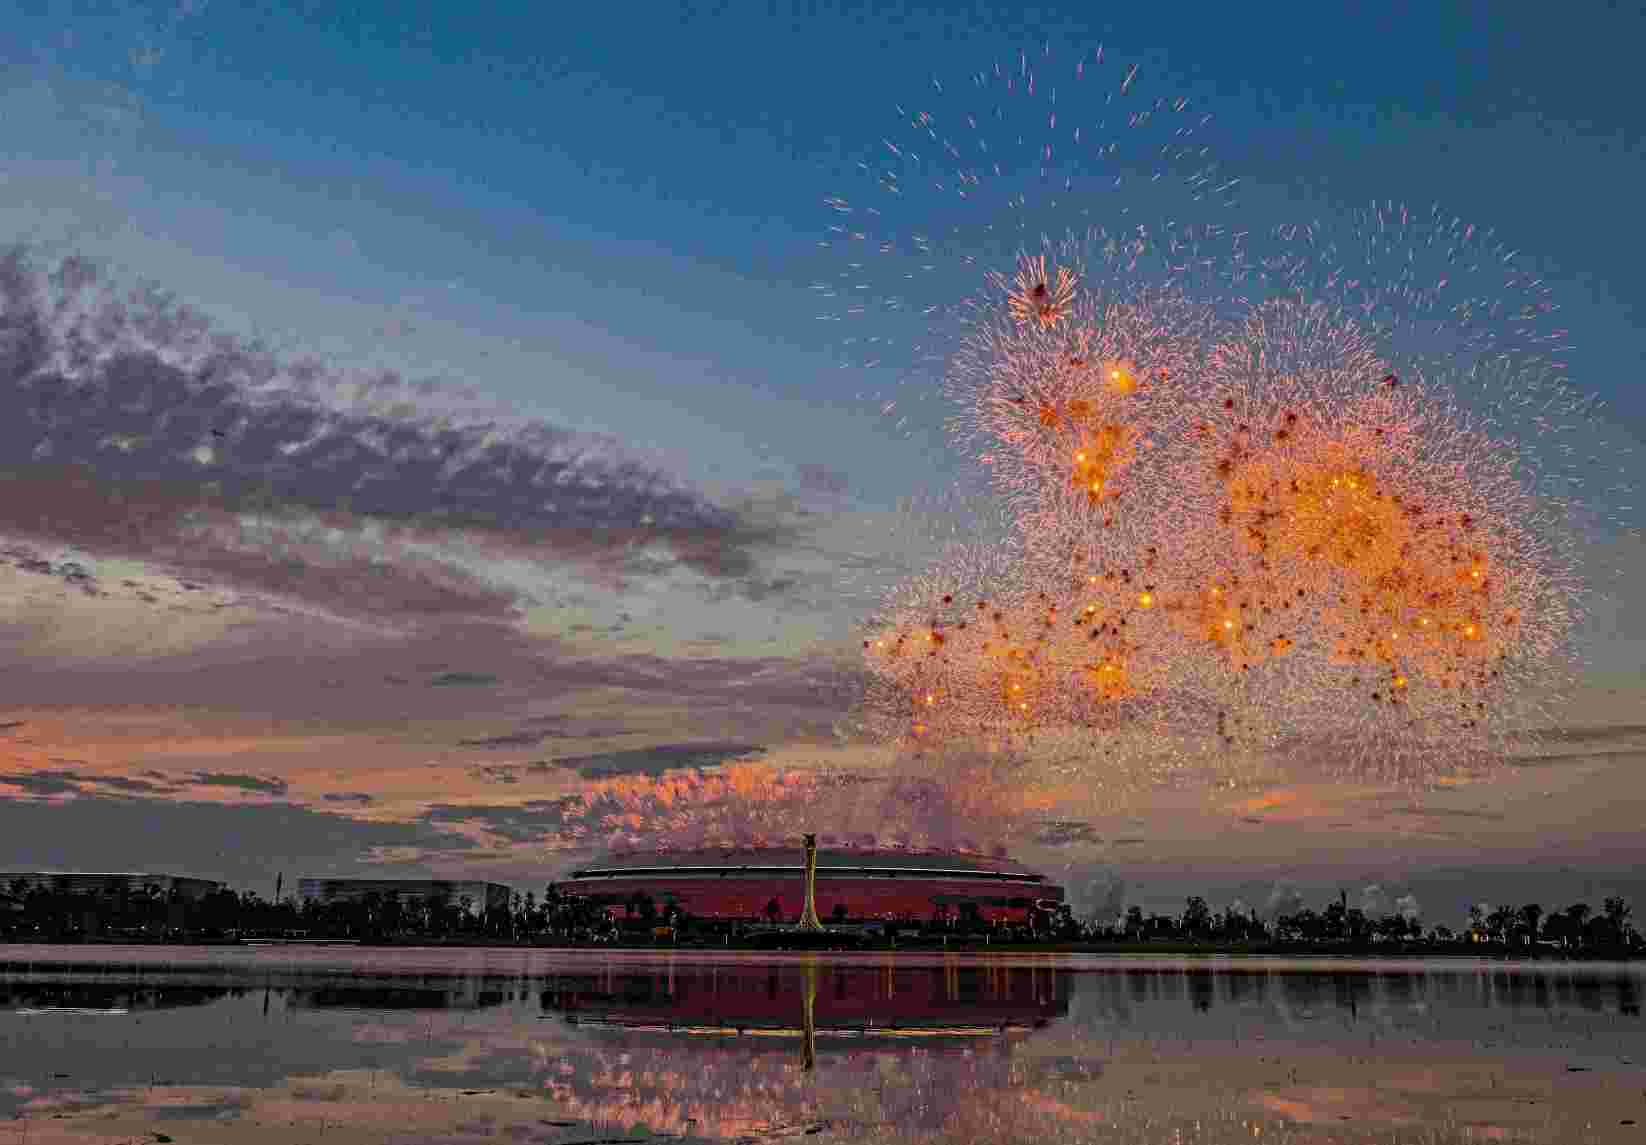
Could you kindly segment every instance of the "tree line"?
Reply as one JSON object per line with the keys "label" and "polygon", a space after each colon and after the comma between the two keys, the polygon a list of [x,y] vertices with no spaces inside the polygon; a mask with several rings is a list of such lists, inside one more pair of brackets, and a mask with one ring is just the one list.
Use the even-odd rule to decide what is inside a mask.
{"label": "tree line", "polygon": [[[153,885],[73,891],[16,880],[0,890],[0,938],[16,941],[75,941],[96,937],[135,940],[351,939],[361,941],[475,941],[583,944],[651,941],[665,932],[671,941],[728,938],[758,925],[779,926],[793,922],[775,898],[758,918],[737,921],[696,919],[677,904],[637,893],[618,903],[568,893],[552,882],[541,893],[514,891],[506,902],[478,903],[464,895],[455,898],[377,891],[334,901],[273,899],[225,888],[194,898]],[[1630,905],[1621,897],[1607,897],[1598,912],[1582,901],[1554,911],[1537,904],[1472,907],[1460,930],[1395,913],[1373,917],[1340,897],[1319,910],[1305,906],[1264,918],[1252,909],[1213,910],[1203,896],[1189,896],[1181,914],[1146,913],[1137,905],[1107,920],[1078,919],[1065,903],[1052,910],[1031,910],[1019,921],[992,919],[975,904],[936,905],[928,918],[855,919],[838,907],[825,924],[853,928],[866,923],[912,938],[1053,942],[1102,946],[1190,945],[1265,950],[1450,950],[1624,954],[1646,952],[1646,942],[1633,925]]]}
{"label": "tree line", "polygon": [[1319,910],[1305,906],[1264,919],[1254,909],[1213,911],[1203,896],[1189,896],[1181,915],[1146,914],[1135,905],[1113,920],[1082,924],[1083,937],[1089,941],[1140,944],[1156,942],[1201,943],[1232,946],[1369,948],[1375,946],[1436,947],[1472,946],[1517,951],[1548,949],[1569,952],[1635,952],[1646,946],[1631,920],[1632,909],[1622,897],[1606,897],[1599,913],[1582,901],[1558,910],[1547,910],[1540,904],[1470,907],[1467,924],[1456,930],[1444,924],[1425,925],[1415,917],[1393,912],[1374,917],[1361,909],[1349,906],[1344,895]]}

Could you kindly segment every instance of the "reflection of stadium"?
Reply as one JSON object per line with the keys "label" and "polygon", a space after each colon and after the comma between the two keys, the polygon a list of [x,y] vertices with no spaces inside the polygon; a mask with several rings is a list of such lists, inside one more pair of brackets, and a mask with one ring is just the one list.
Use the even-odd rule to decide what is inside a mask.
{"label": "reflection of stadium", "polygon": [[[964,916],[974,911],[982,921],[1024,921],[1035,908],[1054,908],[1063,902],[1064,890],[1014,860],[967,854],[869,850],[819,852],[816,879],[817,913],[825,920],[927,920],[942,914]],[[735,850],[613,856],[597,867],[574,871],[564,890],[607,905],[622,907],[642,897],[650,898],[660,911],[672,903],[695,917],[719,919],[767,919],[775,901],[777,917],[791,922],[799,918],[804,896],[804,857],[799,847],[789,849]]]}
{"label": "reflection of stadium", "polygon": [[875,1037],[976,1036],[1037,1027],[1067,1014],[1070,994],[1069,973],[1046,969],[984,965],[909,966],[888,962],[878,965],[807,961],[796,965],[698,965],[670,970],[653,969],[558,976],[542,993],[541,1005],[581,1025],[601,1025],[689,1034],[799,1036],[809,1032]]}

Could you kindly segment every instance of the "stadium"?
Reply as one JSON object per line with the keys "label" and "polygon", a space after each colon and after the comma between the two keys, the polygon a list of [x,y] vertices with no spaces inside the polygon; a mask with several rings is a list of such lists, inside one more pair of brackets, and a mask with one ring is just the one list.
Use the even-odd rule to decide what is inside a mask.
{"label": "stadium", "polygon": [[[1056,911],[1064,902],[1064,889],[1012,859],[953,852],[919,852],[907,850],[836,850],[818,852],[816,879],[816,912],[825,922],[924,921],[946,917],[974,917],[981,922],[1025,923],[1035,911]],[[660,915],[671,906],[698,919],[796,922],[804,904],[804,854],[799,847],[609,855],[600,865],[574,871],[560,890],[604,906],[629,910],[648,899]]]}

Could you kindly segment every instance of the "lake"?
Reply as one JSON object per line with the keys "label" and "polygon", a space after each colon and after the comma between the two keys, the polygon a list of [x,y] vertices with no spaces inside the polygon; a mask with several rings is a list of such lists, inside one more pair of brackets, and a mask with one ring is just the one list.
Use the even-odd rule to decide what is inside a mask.
{"label": "lake", "polygon": [[1558,963],[1280,961],[1072,956],[713,954],[604,951],[1,946],[0,951],[0,1145],[66,1142],[290,1143],[539,1142],[554,1145],[622,1140],[976,1142],[1253,1142],[1646,1141],[1646,977],[1640,967]]}

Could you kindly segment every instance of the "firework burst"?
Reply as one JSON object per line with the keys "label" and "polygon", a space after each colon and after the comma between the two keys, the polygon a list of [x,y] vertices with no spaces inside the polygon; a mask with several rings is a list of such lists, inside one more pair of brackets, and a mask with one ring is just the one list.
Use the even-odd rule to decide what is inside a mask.
{"label": "firework burst", "polygon": [[[1310,300],[1293,266],[1285,295],[1250,302],[1232,319],[1226,296],[1198,300],[1176,285],[1128,281],[1108,263],[1089,276],[1068,244],[1057,262],[1023,258],[1014,281],[997,274],[993,314],[980,305],[951,362],[946,387],[960,405],[954,440],[982,463],[1010,507],[1011,543],[949,563],[893,593],[862,646],[881,735],[919,753],[965,740],[1039,754],[1072,733],[1112,751],[1118,734],[1146,729],[1151,741],[1124,762],[1103,764],[1119,787],[1166,778],[1246,776],[1266,756],[1341,775],[1417,784],[1476,770],[1503,756],[1505,739],[1538,722],[1573,665],[1568,635],[1583,609],[1568,476],[1513,430],[1515,412],[1536,407],[1547,435],[1551,409],[1581,423],[1581,403],[1532,341],[1510,353],[1478,330],[1437,350],[1432,323],[1415,351],[1398,348],[1417,323],[1330,295]],[[1055,321],[1038,317],[1033,286],[1055,280]]]}

